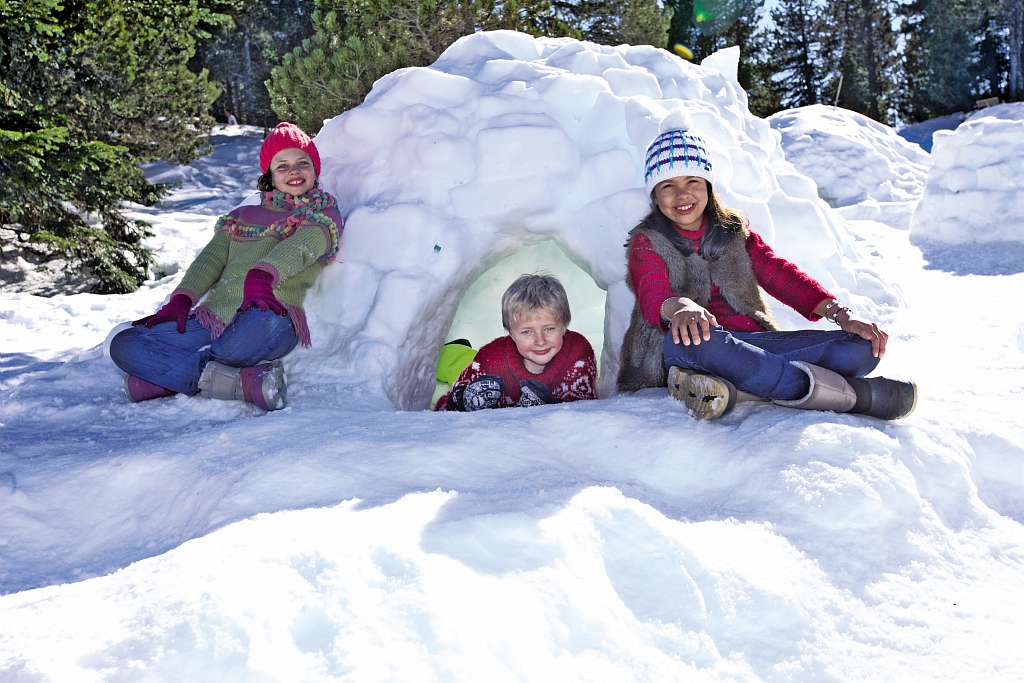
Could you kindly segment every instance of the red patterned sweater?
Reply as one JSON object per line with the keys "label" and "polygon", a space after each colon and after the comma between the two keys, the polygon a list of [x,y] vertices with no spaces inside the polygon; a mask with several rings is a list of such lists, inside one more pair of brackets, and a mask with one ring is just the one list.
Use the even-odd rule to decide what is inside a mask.
{"label": "red patterned sweater", "polygon": [[[494,340],[482,347],[473,360],[462,372],[453,387],[464,386],[483,375],[499,375],[504,382],[506,390],[497,407],[514,407],[520,399],[520,380],[536,379],[549,387],[553,396],[567,402],[597,398],[595,389],[597,370],[594,352],[590,344],[583,335],[567,329],[563,338],[563,346],[539,374],[531,373],[525,366],[512,338],[507,335]],[[446,410],[450,392],[439,398],[434,410]]]}
{"label": "red patterned sweater", "polygon": [[[812,322],[821,318],[812,312],[823,300],[835,298],[822,285],[788,261],[776,255],[757,233],[750,230],[745,243],[758,284],[769,294],[792,308]],[[665,262],[656,254],[650,241],[645,235],[639,234],[633,239],[628,266],[629,274],[641,313],[647,323],[667,331],[668,327],[661,319],[661,306],[666,299],[674,297]],[[712,282],[707,309],[715,316],[719,325],[727,330],[760,332],[764,330],[754,319],[737,313],[724,298],[716,285]],[[696,251],[707,224],[706,217],[699,231],[691,232],[676,229],[680,235],[688,239]]]}

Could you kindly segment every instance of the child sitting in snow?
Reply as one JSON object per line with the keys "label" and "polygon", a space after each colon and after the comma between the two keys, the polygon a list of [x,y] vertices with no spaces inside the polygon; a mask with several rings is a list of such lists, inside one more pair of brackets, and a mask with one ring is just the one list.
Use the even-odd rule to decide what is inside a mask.
{"label": "child sitting in snow", "polygon": [[261,175],[257,187],[262,192],[259,206],[239,206],[217,222],[212,240],[197,257],[168,301],[157,313],[137,321],[111,340],[110,357],[127,374],[124,387],[129,399],[137,402],[181,393],[228,400],[245,400],[269,411],[284,407],[286,387],[281,359],[299,343],[311,345],[302,305],[306,292],[326,265],[334,260],[343,226],[333,196],[317,188],[321,160],[312,139],[296,126],[282,122],[266,138],[260,152]]}
{"label": "child sitting in snow", "polygon": [[595,399],[596,363],[591,345],[582,335],[566,329],[571,318],[566,291],[556,278],[544,275],[523,275],[512,284],[502,297],[502,325],[510,333],[485,345],[460,375],[450,391],[439,399],[434,410],[471,411],[489,408],[538,405],[590,399]]}
{"label": "child sitting in snow", "polygon": [[[627,243],[628,283],[637,298],[623,342],[618,387],[623,392],[664,385],[699,418],[715,418],[728,412],[738,400],[768,400],[794,408],[859,413],[883,419],[896,419],[908,415],[916,406],[916,385],[879,377],[863,379],[883,357],[888,336],[876,324],[858,317],[811,277],[777,255],[749,226],[742,215],[723,206],[712,188],[715,178],[704,140],[692,131],[686,120],[666,120],[659,135],[646,151],[645,186],[653,201],[650,213],[631,232]],[[779,331],[761,294],[759,287],[813,321],[823,317],[842,329],[833,332],[815,330]]]}

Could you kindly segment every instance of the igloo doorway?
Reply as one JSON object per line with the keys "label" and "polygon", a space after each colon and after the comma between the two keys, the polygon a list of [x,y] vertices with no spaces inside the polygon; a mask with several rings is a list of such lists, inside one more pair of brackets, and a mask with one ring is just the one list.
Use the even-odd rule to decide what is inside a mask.
{"label": "igloo doorway", "polygon": [[604,324],[607,293],[597,285],[589,273],[574,261],[551,239],[533,244],[526,244],[485,271],[470,284],[457,309],[444,341],[465,338],[477,349],[495,338],[507,334],[501,324],[501,297],[509,285],[520,275],[543,272],[557,277],[566,289],[572,314],[571,329],[585,336],[594,348],[596,357],[600,359],[604,341]]}

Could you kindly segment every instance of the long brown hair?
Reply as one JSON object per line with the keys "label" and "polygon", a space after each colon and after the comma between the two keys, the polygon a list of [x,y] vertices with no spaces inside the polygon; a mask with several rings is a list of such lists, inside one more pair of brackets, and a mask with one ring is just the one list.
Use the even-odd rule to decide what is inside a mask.
{"label": "long brown hair", "polygon": [[[708,193],[708,201],[703,215],[708,218],[708,225],[702,237],[697,251],[698,255],[707,260],[714,261],[718,259],[730,236],[742,232],[746,219],[743,213],[725,206],[720,202],[710,182],[706,181]],[[656,202],[652,191],[651,212],[639,223],[643,227],[654,230],[662,235],[686,257],[694,252],[690,242],[681,236],[672,223],[662,212]]]}

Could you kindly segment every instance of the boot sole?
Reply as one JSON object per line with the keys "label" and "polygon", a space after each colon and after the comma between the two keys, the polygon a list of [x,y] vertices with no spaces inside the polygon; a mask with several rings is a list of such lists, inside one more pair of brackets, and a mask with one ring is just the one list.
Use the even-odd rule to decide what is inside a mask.
{"label": "boot sole", "polygon": [[738,392],[732,383],[720,377],[698,373],[674,366],[668,372],[668,388],[671,395],[686,405],[693,415],[699,419],[715,419],[727,414],[734,408]]}

